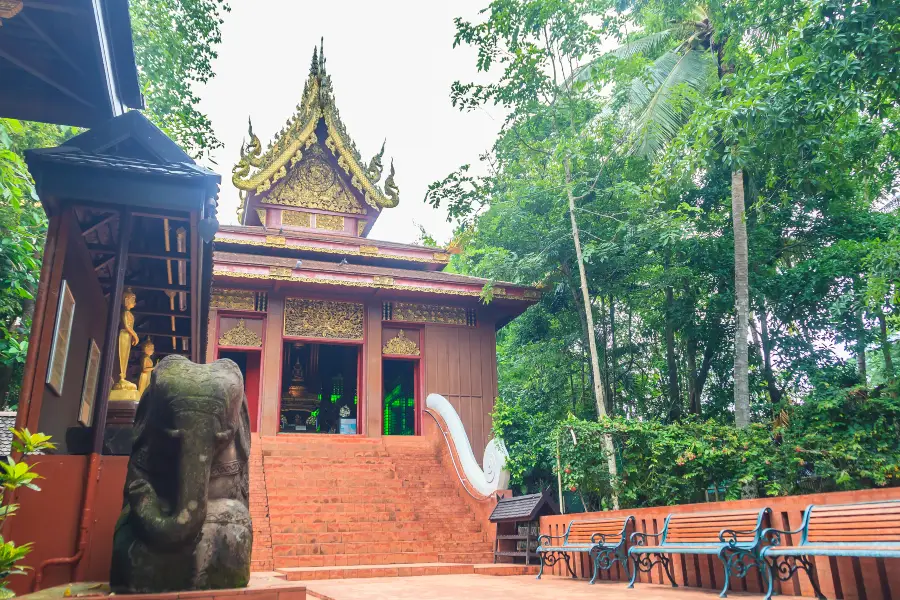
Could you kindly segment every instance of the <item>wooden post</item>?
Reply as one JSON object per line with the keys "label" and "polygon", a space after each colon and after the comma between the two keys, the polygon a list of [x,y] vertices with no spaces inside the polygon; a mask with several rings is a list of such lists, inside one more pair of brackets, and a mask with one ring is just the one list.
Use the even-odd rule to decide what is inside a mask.
{"label": "wooden post", "polygon": [[95,402],[95,410],[92,422],[93,428],[93,438],[92,451],[97,454],[102,454],[103,439],[106,422],[109,394],[111,390],[111,381],[116,352],[116,347],[118,334],[119,312],[122,301],[122,297],[127,266],[127,258],[133,221],[132,213],[130,208],[125,208],[121,215],[119,229],[119,237],[116,254],[116,265],[112,292],[109,299],[107,319],[100,370],[100,379],[99,394]]}

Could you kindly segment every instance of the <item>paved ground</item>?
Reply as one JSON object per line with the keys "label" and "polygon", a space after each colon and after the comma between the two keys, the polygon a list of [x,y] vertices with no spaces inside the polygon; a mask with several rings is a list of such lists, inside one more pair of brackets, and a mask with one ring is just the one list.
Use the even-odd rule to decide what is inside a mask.
{"label": "paved ground", "polygon": [[[416,577],[391,577],[368,579],[306,581],[308,597],[323,600],[499,600],[505,598],[536,598],[579,600],[716,600],[719,594],[714,591],[691,589],[673,589],[667,586],[644,584],[630,590],[626,589],[626,584],[615,582],[598,582],[592,586],[585,581],[559,577],[545,576],[539,581],[532,576],[443,575]],[[745,597],[759,599],[759,594],[729,594],[731,598]]]}

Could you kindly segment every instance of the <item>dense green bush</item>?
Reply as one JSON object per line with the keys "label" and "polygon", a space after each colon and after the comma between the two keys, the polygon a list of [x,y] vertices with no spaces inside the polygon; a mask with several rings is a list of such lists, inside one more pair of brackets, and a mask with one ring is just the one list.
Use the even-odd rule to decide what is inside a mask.
{"label": "dense green bush", "polygon": [[[749,491],[765,497],[822,491],[845,490],[898,485],[900,474],[900,404],[895,390],[867,390],[861,387],[833,388],[823,385],[798,405],[785,405],[776,422],[740,430],[732,426],[690,418],[668,425],[652,420],[614,418],[595,421],[570,417],[551,428],[535,431],[536,420],[532,414],[517,414],[509,404],[498,401],[495,431],[504,439],[511,454],[510,467],[513,484],[533,492],[549,479],[555,483],[556,448],[559,444],[563,489],[579,496],[588,511],[605,507],[614,485],[623,508],[700,502],[708,499],[737,499]],[[610,482],[601,438],[608,433],[613,437],[619,471],[618,479]],[[520,426],[530,419],[526,430]]]}

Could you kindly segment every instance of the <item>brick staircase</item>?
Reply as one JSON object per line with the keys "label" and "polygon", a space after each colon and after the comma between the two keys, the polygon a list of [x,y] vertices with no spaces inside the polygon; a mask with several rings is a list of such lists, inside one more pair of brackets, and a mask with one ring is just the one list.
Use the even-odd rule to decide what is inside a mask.
{"label": "brick staircase", "polygon": [[251,512],[254,522],[253,569],[258,571],[299,568],[428,563],[489,563],[493,558],[490,539],[463,498],[455,473],[446,470],[432,439],[419,437],[374,439],[360,437],[283,435],[275,437],[255,438],[251,466]]}

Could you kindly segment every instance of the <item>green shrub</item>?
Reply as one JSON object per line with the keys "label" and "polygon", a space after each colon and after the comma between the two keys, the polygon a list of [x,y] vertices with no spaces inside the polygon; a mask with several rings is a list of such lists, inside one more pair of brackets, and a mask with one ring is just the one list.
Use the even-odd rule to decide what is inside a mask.
{"label": "green shrub", "polygon": [[[12,575],[24,574],[27,568],[19,564],[31,550],[32,543],[18,545],[0,536],[0,598],[6,598],[14,595],[8,587],[8,578]],[[34,466],[8,457],[6,463],[0,462],[0,485],[5,490],[14,490],[20,487],[25,487],[37,491],[41,490],[35,483],[35,479],[42,478],[33,470]],[[12,444],[13,449],[25,455],[36,453],[56,448],[50,441],[50,437],[40,433],[30,433],[27,429],[19,430],[11,429],[14,436]],[[14,515],[18,507],[16,504],[0,505],[0,521]]]}
{"label": "green shrub", "polygon": [[[510,464],[513,483],[536,492],[534,482],[555,481],[556,448],[559,443],[563,490],[577,494],[588,511],[606,508],[614,485],[622,507],[639,507],[701,502],[707,499],[737,500],[749,490],[761,496],[779,496],[824,491],[847,490],[900,485],[900,404],[895,390],[868,390],[862,387],[834,388],[823,383],[800,404],[780,406],[781,417],[771,424],[755,424],[743,430],[721,423],[690,418],[668,425],[652,420],[630,420],[618,417],[595,421],[570,418],[536,432],[537,416],[517,413],[509,404],[498,403],[500,420],[495,421],[495,431],[504,439],[511,454]],[[610,482],[602,441],[604,433],[613,436],[619,478]],[[515,430],[527,422],[529,430]]]}

